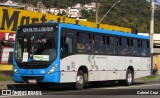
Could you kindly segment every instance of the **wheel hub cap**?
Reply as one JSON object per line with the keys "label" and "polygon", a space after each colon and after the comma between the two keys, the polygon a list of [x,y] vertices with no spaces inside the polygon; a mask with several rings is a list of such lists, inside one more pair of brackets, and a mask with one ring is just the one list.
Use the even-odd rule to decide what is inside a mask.
{"label": "wheel hub cap", "polygon": [[128,80],[129,83],[133,82],[132,81],[132,76],[130,72],[128,75],[127,81]]}
{"label": "wheel hub cap", "polygon": [[77,76],[77,83],[79,84],[83,84],[83,77],[81,76]]}

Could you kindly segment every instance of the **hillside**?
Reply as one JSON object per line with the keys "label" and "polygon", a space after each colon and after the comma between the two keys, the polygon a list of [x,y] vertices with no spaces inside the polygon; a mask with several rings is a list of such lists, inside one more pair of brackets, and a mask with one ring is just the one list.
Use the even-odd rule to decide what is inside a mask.
{"label": "hillside", "polygon": [[[116,5],[110,12],[104,20],[103,23],[107,23],[109,24],[121,26],[125,27],[129,27],[133,29],[137,29],[139,33],[140,32],[149,32],[150,20],[150,11],[149,6],[150,8],[150,3],[145,0],[121,0],[121,2]],[[100,8],[100,12],[101,18],[106,12],[117,0],[104,0],[104,2],[108,2],[106,3],[101,7]],[[159,29],[160,31],[160,26]]]}
{"label": "hillside", "polygon": [[[138,32],[149,32],[150,20],[150,3],[145,0],[121,0],[121,2],[116,5],[103,20],[102,23],[114,25],[125,27],[127,27],[138,30]],[[16,1],[26,3],[31,3],[35,5],[39,1],[43,1],[44,4],[48,7],[67,8],[68,6],[72,6],[77,3],[79,3],[83,4],[92,2],[97,0],[32,0],[14,0]],[[103,16],[117,0],[99,0],[101,6],[99,8],[99,21]],[[155,32],[160,32],[160,7],[158,6],[155,12]],[[90,21],[95,22],[95,12],[91,11],[87,12],[89,11],[82,10],[82,14],[83,18],[87,18],[89,22]]]}

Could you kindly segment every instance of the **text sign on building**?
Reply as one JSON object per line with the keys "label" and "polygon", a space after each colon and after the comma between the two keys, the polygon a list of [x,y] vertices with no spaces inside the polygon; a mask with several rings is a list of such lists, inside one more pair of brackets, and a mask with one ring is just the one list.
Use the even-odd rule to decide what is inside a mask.
{"label": "text sign on building", "polygon": [[[49,14],[45,14],[34,12],[28,11],[15,9],[7,8],[0,7],[0,31],[7,32],[15,32],[18,26],[26,24],[42,23],[48,22],[50,20],[58,20],[56,19],[60,16],[51,15]],[[42,28],[41,30],[52,30],[52,28]],[[34,28],[36,29],[31,31],[37,31],[41,29],[37,28]]]}

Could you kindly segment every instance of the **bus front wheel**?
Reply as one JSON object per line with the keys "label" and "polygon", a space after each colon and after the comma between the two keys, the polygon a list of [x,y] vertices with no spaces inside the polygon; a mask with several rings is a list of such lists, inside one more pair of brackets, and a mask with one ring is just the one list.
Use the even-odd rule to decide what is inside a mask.
{"label": "bus front wheel", "polygon": [[79,70],[77,74],[75,86],[76,89],[79,90],[83,89],[85,84],[85,79],[84,74],[82,70]]}

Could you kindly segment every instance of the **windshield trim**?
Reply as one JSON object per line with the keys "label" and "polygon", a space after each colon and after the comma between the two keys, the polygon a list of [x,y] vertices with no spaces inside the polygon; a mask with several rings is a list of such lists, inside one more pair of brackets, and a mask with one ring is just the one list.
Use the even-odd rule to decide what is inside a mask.
{"label": "windshield trim", "polygon": [[[34,61],[34,60],[31,62],[24,62],[20,61],[22,62],[18,61],[18,60],[16,56],[16,54],[14,54],[15,61],[19,64],[33,65],[43,64],[41,63],[49,65],[57,58],[58,54],[57,50],[58,52],[58,49],[58,31],[54,31],[55,32],[57,32],[57,33],[55,33],[51,32],[53,33],[49,33],[41,32],[44,34],[48,34],[46,35],[51,36],[55,38],[55,48],[56,54],[54,58],[55,59],[53,59],[50,61]],[[24,34],[20,33],[22,34],[17,34],[16,39],[15,43],[16,41],[15,47],[15,51],[13,52],[17,51],[17,45],[18,39],[17,38],[21,36],[21,37],[25,35],[27,36],[30,35],[28,36],[32,35],[36,35],[34,36],[39,35],[41,34],[37,33],[39,34],[36,33],[36,34],[31,33],[33,34]]]}

